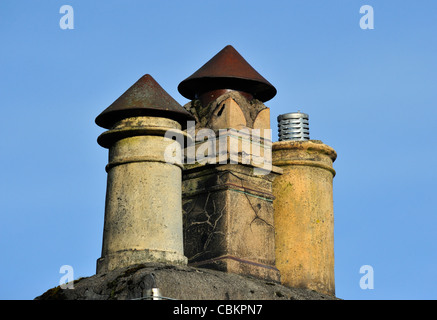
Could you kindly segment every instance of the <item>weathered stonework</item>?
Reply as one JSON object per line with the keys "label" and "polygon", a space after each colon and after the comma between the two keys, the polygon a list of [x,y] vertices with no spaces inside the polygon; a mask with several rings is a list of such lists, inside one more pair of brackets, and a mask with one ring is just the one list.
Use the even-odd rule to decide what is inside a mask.
{"label": "weathered stonework", "polygon": [[274,221],[276,232],[276,264],[281,273],[281,282],[289,287],[307,288],[331,295],[335,295],[334,266],[334,224],[333,201],[333,179],[335,172],[332,165],[337,156],[335,150],[319,141],[282,141],[273,143],[273,164],[283,169],[283,174],[275,179],[273,183],[274,204]]}
{"label": "weathered stonework", "polygon": [[[182,145],[189,138],[183,130],[187,120],[193,120],[192,115],[180,106],[148,73],[142,77],[108,107],[96,117],[96,124],[109,130],[102,133],[97,140],[102,147],[109,149],[109,161],[106,167],[107,174],[108,172],[102,252],[101,258],[97,260],[97,273],[102,273],[135,264],[149,262],[160,262],[176,264],[186,264],[187,260],[183,253],[181,186],[182,163],[180,157]],[[168,133],[177,140],[176,142],[167,137]],[[167,161],[169,156],[177,161]]]}
{"label": "weathered stonework", "polygon": [[[334,230],[332,184],[335,172],[332,166],[336,158],[335,150],[319,141],[284,141],[272,143],[270,124],[270,109],[263,104],[277,95],[275,87],[250,66],[232,46],[227,46],[198,70],[179,84],[178,91],[191,101],[182,108],[149,74],[144,75],[96,118],[96,124],[108,130],[99,136],[98,143],[109,150],[107,185],[102,253],[97,262],[97,275],[73,281],[74,289],[63,289],[59,286],[49,290],[35,299],[79,299],[96,300],[119,299],[150,299],[149,292],[158,290],[169,299],[246,300],[260,299],[286,300],[335,299],[334,266]],[[284,127],[279,139],[297,139],[293,133],[305,127],[303,121],[297,126]],[[310,139],[306,132],[301,138]]]}
{"label": "weathered stonework", "polygon": [[[159,288],[162,296],[169,299],[186,300],[338,300],[337,298],[307,289],[291,288],[269,281],[208,269],[157,263],[146,263],[117,269],[109,272],[78,279],[73,282],[74,289],[62,289],[58,286],[49,290],[34,299],[37,300],[124,300],[149,299],[148,294],[152,288]],[[166,302],[164,310],[171,307]],[[181,301],[173,301],[178,305]],[[162,304],[157,310],[162,310]]]}
{"label": "weathered stonework", "polygon": [[279,281],[278,271],[275,267],[274,251],[273,196],[271,192],[271,184],[274,174],[261,177],[253,176],[253,168],[231,164],[199,169],[192,169],[184,172],[184,184],[183,201],[184,223],[185,254],[189,259],[190,265],[199,266],[230,272],[253,275],[261,278]]}
{"label": "weathered stonework", "polygon": [[[229,91],[222,95],[212,102],[205,106],[198,100],[192,100],[183,107],[192,114],[196,121],[196,129],[209,128],[214,130],[232,128],[237,129],[247,128],[266,129],[270,129],[269,109],[260,101],[256,99],[249,100],[240,93],[236,91]],[[260,112],[264,110],[266,112]]]}
{"label": "weathered stonework", "polygon": [[[196,99],[185,106],[196,117],[196,132],[205,128],[213,130],[218,138],[220,129],[247,130],[247,136],[234,136],[230,134],[227,138],[227,149],[224,159],[228,160],[225,164],[215,163],[184,165],[183,180],[184,250],[190,265],[216,269],[228,272],[255,276],[264,279],[279,281],[280,277],[275,265],[272,181],[280,170],[272,171],[271,162],[268,152],[256,155],[251,148],[245,149],[241,140],[246,139],[250,144],[257,143],[251,134],[255,123],[258,129],[270,129],[268,108],[258,100],[249,101],[239,93],[230,91],[204,107]],[[267,158],[271,167],[262,174],[255,172],[259,167],[251,161],[244,162],[243,159],[254,159],[253,156]],[[233,142],[240,142],[234,155],[237,163],[229,163],[230,157],[229,148]],[[257,137],[258,143],[269,146],[270,136]],[[202,143],[198,143],[195,147],[198,151]]]}
{"label": "weathered stonework", "polygon": [[175,141],[164,138],[164,133],[169,130],[183,134],[180,123],[170,119],[154,117],[136,117],[122,120],[115,125],[113,129],[102,134],[99,138],[100,143],[109,144],[109,162],[107,166],[108,175],[102,255],[97,264],[97,274],[117,268],[139,263],[155,261],[160,262],[170,262],[176,264],[186,264],[186,259],[183,253],[181,186],[181,163],[172,164],[165,162],[164,153],[167,147]]}

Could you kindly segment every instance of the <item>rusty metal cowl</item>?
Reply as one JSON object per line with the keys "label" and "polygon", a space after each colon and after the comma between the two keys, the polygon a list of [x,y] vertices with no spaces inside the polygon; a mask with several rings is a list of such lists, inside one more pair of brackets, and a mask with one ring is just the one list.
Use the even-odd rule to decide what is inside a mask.
{"label": "rusty metal cowl", "polygon": [[230,44],[218,53],[191,76],[181,82],[178,87],[178,91],[185,97],[191,100],[197,99],[204,93],[216,90],[225,89],[229,89],[238,91],[249,94],[253,97],[263,102],[270,100],[276,95],[276,91],[275,87],[257,72]]}
{"label": "rusty metal cowl", "polygon": [[185,128],[187,120],[193,120],[193,116],[188,112],[160,86],[151,75],[147,74],[142,77],[106,109],[99,115],[95,119],[96,124],[104,128],[109,129],[116,123],[121,120],[129,117],[146,116],[152,116],[168,118],[178,121]]}

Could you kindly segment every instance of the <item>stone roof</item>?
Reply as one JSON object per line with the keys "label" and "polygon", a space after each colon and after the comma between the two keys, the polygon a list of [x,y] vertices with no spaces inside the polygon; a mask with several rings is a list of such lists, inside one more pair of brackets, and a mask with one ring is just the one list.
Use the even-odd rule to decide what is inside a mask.
{"label": "stone roof", "polygon": [[319,293],[312,290],[287,287],[274,282],[214,270],[156,263],[147,263],[114,270],[110,272],[79,279],[74,281],[74,289],[62,289],[58,286],[49,290],[34,300],[133,300],[147,297],[147,291],[154,287],[158,287],[164,297],[177,300],[340,300],[335,297]]}

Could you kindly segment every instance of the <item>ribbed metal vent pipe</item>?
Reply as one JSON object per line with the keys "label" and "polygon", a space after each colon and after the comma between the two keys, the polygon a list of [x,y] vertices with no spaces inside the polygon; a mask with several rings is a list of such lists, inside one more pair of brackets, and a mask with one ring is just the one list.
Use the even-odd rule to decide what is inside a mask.
{"label": "ribbed metal vent pipe", "polygon": [[303,113],[299,112],[293,112],[295,113],[290,113],[279,115],[277,119],[278,121],[278,129],[279,141],[286,141],[293,140],[306,141],[310,139],[309,134],[309,118],[308,114]]}

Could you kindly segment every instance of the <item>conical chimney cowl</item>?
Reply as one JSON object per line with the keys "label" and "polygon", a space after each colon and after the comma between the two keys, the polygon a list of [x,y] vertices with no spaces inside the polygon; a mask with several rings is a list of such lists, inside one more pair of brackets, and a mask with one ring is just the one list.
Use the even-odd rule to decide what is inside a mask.
{"label": "conical chimney cowl", "polygon": [[178,87],[178,91],[185,97],[191,100],[196,99],[203,93],[220,89],[230,89],[245,92],[250,94],[255,98],[263,102],[267,101],[273,98],[277,92],[274,86],[258,73],[230,44],[218,53],[191,76],[181,82]]}
{"label": "conical chimney cowl", "polygon": [[178,121],[185,129],[187,120],[194,120],[193,116],[187,111],[160,86],[151,75],[147,74],[142,77],[125,92],[115,101],[99,115],[95,119],[96,124],[104,128],[109,129],[117,122],[128,117],[145,116],[166,117]]}

